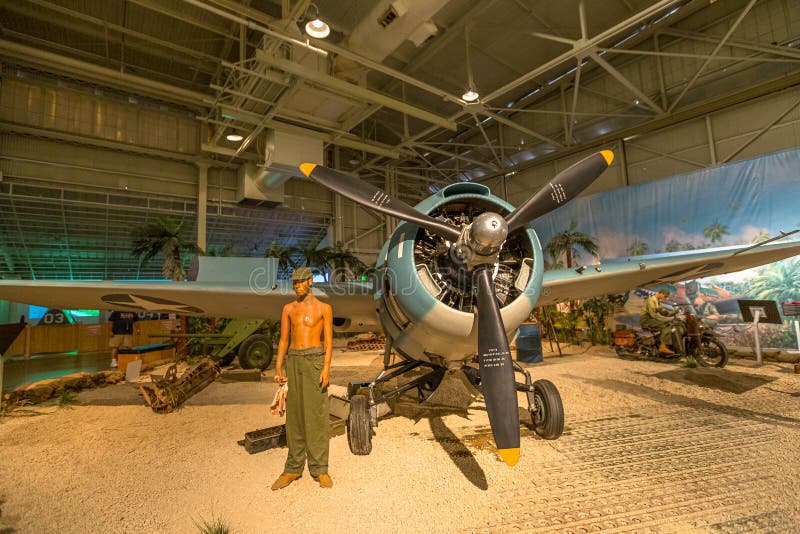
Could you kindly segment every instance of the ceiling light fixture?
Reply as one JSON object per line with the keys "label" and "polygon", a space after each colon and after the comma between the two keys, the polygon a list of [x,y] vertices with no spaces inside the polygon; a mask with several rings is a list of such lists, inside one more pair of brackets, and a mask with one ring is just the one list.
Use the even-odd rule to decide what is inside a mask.
{"label": "ceiling light fixture", "polygon": [[238,134],[228,134],[225,138],[229,141],[238,142],[243,140],[243,136]]}
{"label": "ceiling light fixture", "polygon": [[330,34],[330,26],[319,18],[319,9],[314,3],[309,6],[314,8],[314,18],[306,23],[305,30],[308,35],[315,38],[322,39],[328,37]]}
{"label": "ceiling light fixture", "polygon": [[467,102],[472,102],[477,101],[480,95],[474,89],[470,88],[462,95],[462,99]]}

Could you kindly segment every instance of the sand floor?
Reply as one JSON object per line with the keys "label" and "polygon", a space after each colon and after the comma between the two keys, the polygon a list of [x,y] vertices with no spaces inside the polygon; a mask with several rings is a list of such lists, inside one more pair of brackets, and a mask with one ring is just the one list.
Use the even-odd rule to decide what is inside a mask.
{"label": "sand floor", "polygon": [[[286,489],[274,493],[268,486],[281,473],[287,449],[275,449],[252,455],[236,444],[246,432],[282,422],[267,409],[277,386],[271,381],[212,384],[176,413],[158,416],[145,406],[133,386],[122,384],[80,393],[76,406],[20,410],[0,419],[0,533],[199,532],[196,524],[219,518],[236,533],[373,531],[382,532],[594,532],[796,532],[800,521],[800,378],[789,364],[768,363],[757,369],[751,361],[733,360],[726,369],[685,369],[676,364],[620,360],[606,349],[572,350],[573,354],[529,366],[535,379],[546,378],[557,384],[565,405],[566,427],[562,438],[547,442],[523,427],[521,463],[510,469],[492,452],[486,412],[480,401],[463,414],[430,411],[382,420],[373,438],[373,452],[367,456],[351,455],[344,434],[331,439],[330,471],[335,483],[333,490],[321,490],[308,474]],[[376,353],[335,352],[332,382],[341,385],[378,374],[381,357]]]}

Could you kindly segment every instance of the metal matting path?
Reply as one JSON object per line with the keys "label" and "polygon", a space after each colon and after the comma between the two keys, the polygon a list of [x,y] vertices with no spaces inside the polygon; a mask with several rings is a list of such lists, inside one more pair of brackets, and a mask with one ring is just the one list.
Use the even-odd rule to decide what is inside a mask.
{"label": "metal matting path", "polygon": [[[514,489],[500,491],[491,501],[489,519],[464,530],[468,532],[557,532],[561,533],[610,532],[662,533],[667,532],[798,532],[800,516],[799,470],[800,440],[800,379],[788,374],[788,381],[777,382],[774,387],[762,387],[744,399],[726,397],[726,404],[686,396],[610,380],[596,381],[630,390],[639,389],[639,395],[659,402],[644,402],[634,410],[570,414],[563,437],[554,441],[543,441],[530,431],[523,431],[523,448],[529,451],[551,446],[553,450],[534,472],[520,472]],[[460,437],[467,443],[489,429],[480,428]]]}

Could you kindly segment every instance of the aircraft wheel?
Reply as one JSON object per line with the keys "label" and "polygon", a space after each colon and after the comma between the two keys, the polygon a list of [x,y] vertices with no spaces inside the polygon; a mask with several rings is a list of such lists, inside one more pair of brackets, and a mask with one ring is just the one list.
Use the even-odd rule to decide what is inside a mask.
{"label": "aircraft wheel", "polygon": [[722,368],[728,363],[728,353],[724,344],[715,339],[702,339],[700,346],[693,351],[693,355],[699,366],[706,367],[717,367]]}
{"label": "aircraft wheel", "polygon": [[371,436],[372,432],[370,423],[369,404],[365,395],[353,395],[350,399],[350,406],[347,424],[347,430],[348,442],[351,452],[355,455],[366,455],[370,454],[372,448],[371,441]]}
{"label": "aircraft wheel", "polygon": [[557,389],[553,383],[547,380],[539,380],[534,383],[534,390],[533,394],[534,408],[531,412],[531,417],[534,430],[538,435],[544,439],[557,439],[563,433],[564,425],[564,414],[562,401]]}
{"label": "aircraft wheel", "polygon": [[252,334],[241,343],[238,352],[239,363],[242,369],[250,369],[257,368],[263,370],[268,368],[272,361],[273,357],[273,348],[271,342],[262,334]]}

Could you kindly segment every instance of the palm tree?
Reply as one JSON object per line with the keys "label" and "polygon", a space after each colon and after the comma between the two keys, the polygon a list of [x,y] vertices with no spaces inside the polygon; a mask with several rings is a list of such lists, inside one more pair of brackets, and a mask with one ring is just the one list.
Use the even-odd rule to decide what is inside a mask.
{"label": "palm tree", "polygon": [[335,275],[335,281],[342,281],[346,275],[345,270],[349,270],[354,274],[358,274],[367,268],[366,264],[353,254],[349,249],[345,249],[343,244],[340,240],[334,246],[329,249],[329,258],[328,263],[333,267]]}
{"label": "palm tree", "polygon": [[709,239],[712,245],[717,242],[722,241],[723,237],[729,234],[728,226],[720,224],[719,220],[715,219],[713,223],[703,229],[703,234],[705,238]]}
{"label": "palm tree", "polygon": [[751,242],[754,243],[759,243],[763,241],[765,241],[771,238],[771,234],[767,232],[762,230],[753,238]]}
{"label": "palm tree", "polygon": [[627,253],[631,256],[639,256],[647,253],[649,249],[649,245],[642,241],[637,238],[627,249]]}
{"label": "palm tree", "polygon": [[675,252],[681,250],[682,244],[678,241],[674,239],[671,239],[665,246],[665,252]]}
{"label": "palm tree", "polygon": [[203,252],[201,251],[205,256],[216,257],[231,257],[238,256],[237,252],[232,244],[228,244],[220,248],[211,248],[207,251]]}
{"label": "palm tree", "polygon": [[292,247],[286,247],[278,243],[273,241],[270,246],[265,252],[265,257],[270,258],[276,258],[278,261],[278,267],[280,271],[287,273],[296,266],[295,262],[291,256],[297,251]]}
{"label": "palm tree", "polygon": [[573,267],[573,260],[578,252],[578,248],[583,249],[584,252],[596,257],[598,252],[597,244],[594,238],[587,234],[580,232],[575,232],[576,222],[572,219],[569,226],[565,231],[555,235],[548,243],[544,250],[551,255],[555,263],[562,254],[565,254],[565,263],[567,268]]}
{"label": "palm tree", "polygon": [[299,253],[303,258],[303,265],[319,271],[322,273],[326,281],[328,280],[328,264],[331,258],[331,247],[318,248],[319,242],[315,243],[311,243],[304,248],[297,248],[292,251]]}
{"label": "palm tree", "polygon": [[195,243],[187,241],[183,235],[185,221],[178,222],[167,216],[159,216],[157,221],[148,223],[132,231],[132,245],[131,254],[139,260],[141,267],[159,253],[163,253],[165,257],[162,267],[162,274],[165,278],[177,281],[183,281],[186,274],[182,265],[182,253],[187,252],[196,253],[200,250]]}
{"label": "palm tree", "polygon": [[750,280],[750,294],[753,298],[783,302],[800,301],[800,258],[791,258],[768,265],[759,271],[758,275]]}

